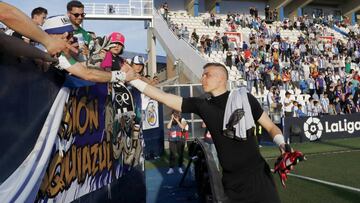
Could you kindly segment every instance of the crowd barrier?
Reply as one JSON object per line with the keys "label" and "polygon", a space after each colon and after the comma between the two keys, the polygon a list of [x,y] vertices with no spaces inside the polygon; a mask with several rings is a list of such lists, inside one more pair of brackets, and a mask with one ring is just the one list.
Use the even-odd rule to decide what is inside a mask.
{"label": "crowd barrier", "polygon": [[[18,43],[24,43],[27,51],[14,52],[4,47],[4,41],[0,40],[0,78],[3,84],[0,88],[0,106],[1,114],[0,137],[2,141],[0,145],[0,196],[1,202],[52,202],[93,201],[122,202],[145,202],[146,196],[143,149],[144,141],[141,133],[133,132],[124,134],[122,123],[111,122],[118,115],[110,110],[112,105],[108,97],[108,91],[107,84],[98,84],[88,83],[92,86],[76,88],[62,87],[66,77],[66,73],[55,68],[41,69],[31,57],[39,50],[19,40],[13,42],[13,47]],[[133,95],[135,100],[139,98]]]}

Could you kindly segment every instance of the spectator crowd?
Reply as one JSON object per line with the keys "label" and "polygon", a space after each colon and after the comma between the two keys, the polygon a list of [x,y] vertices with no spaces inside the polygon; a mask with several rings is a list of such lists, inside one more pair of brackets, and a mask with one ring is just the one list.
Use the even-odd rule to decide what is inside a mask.
{"label": "spectator crowd", "polygon": [[[209,56],[214,51],[224,53],[224,64],[229,67],[236,67],[241,77],[245,79],[248,90],[258,96],[265,96],[265,105],[269,106],[270,111],[282,111],[283,115],[290,116],[305,116],[331,114],[348,114],[360,111],[359,89],[360,40],[359,36],[360,30],[358,25],[350,25],[349,19],[345,17],[315,13],[281,21],[277,21],[277,11],[265,7],[265,18],[259,15],[257,8],[249,7],[249,15],[243,14],[228,13],[225,18],[213,13],[205,13],[202,18],[205,27],[219,27],[226,22],[226,31],[241,32],[242,29],[247,28],[251,30],[248,36],[248,41],[244,41],[240,44],[231,42],[227,34],[216,31],[212,38],[208,35],[198,35],[196,29],[190,30],[183,24],[178,25],[169,18],[169,6],[165,2],[159,9],[160,13],[169,24],[169,28],[180,38],[184,39],[201,52]],[[86,64],[85,68],[91,69],[108,70],[103,65],[115,60],[120,64],[118,69],[125,64],[136,65],[134,61],[145,66],[146,62],[138,57],[128,60],[121,57],[125,46],[125,38],[120,32],[114,32],[104,37],[97,37],[95,33],[84,30],[81,26],[85,16],[83,3],[76,1],[70,1],[67,5],[67,16],[47,18],[48,14],[47,9],[39,7],[34,9],[31,14],[32,22],[39,26],[46,25],[45,31],[52,35],[61,34],[78,48],[77,54],[72,54],[71,59]],[[92,77],[91,73],[82,66],[81,73],[77,70],[68,69],[68,72],[83,78],[96,81],[109,81],[110,76],[104,73],[104,78]],[[63,33],[54,33],[53,24],[57,18],[62,19],[62,23],[70,22],[73,28]],[[17,37],[39,48],[45,50],[40,44],[27,38],[16,32],[2,27],[1,32]],[[144,73],[144,68],[140,68],[138,72],[142,75],[143,80],[153,84],[158,84],[158,77],[152,78]],[[299,34],[294,41],[282,35],[285,30],[294,31]],[[300,95],[310,95],[305,101],[293,99]],[[333,26],[344,34],[340,37],[335,37]]]}
{"label": "spectator crowd", "polygon": [[[350,25],[349,19],[345,17],[319,14],[305,15],[282,21],[278,21],[277,11],[265,7],[265,18],[260,17],[255,7],[250,7],[249,15],[243,14],[228,13],[224,19],[214,13],[206,13],[202,15],[202,22],[207,27],[220,27],[222,23],[227,23],[225,31],[240,32],[246,27],[251,30],[248,36],[249,41],[243,41],[241,45],[230,43],[227,34],[216,31],[212,38],[208,35],[198,35],[195,28],[191,33],[185,24],[178,25],[171,19],[167,18],[170,29],[179,37],[188,42],[202,53],[210,56],[214,52],[223,52],[225,56],[223,63],[229,67],[235,66],[245,81],[249,92],[253,92],[258,96],[264,96],[264,103],[269,106],[270,112],[281,111],[283,116],[294,116],[298,117],[307,116],[346,114],[360,112],[359,88],[360,42],[360,30],[358,25]],[[283,35],[283,31],[292,32],[298,34],[295,40]],[[305,101],[297,101],[293,98],[298,95],[309,95]],[[344,32],[340,37],[334,35],[336,31],[332,29],[334,25]],[[282,91],[287,93],[281,96]]]}

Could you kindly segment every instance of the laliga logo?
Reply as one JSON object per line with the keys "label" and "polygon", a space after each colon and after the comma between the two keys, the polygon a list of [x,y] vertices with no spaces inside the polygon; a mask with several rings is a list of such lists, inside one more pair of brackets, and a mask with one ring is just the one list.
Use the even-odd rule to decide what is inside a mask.
{"label": "laliga logo", "polygon": [[310,141],[314,141],[320,138],[322,134],[323,129],[323,125],[321,124],[320,119],[313,117],[309,117],[304,124],[303,128],[304,130],[305,135]]}
{"label": "laliga logo", "polygon": [[325,128],[323,126],[319,118],[311,117],[309,117],[304,124],[303,128],[304,130],[305,136],[311,141],[317,140],[321,137],[323,132],[326,133],[332,133],[334,136],[334,133],[341,133],[341,135],[347,134],[350,135],[358,131],[360,131],[360,121],[349,121],[346,119],[341,119],[334,121],[323,121]]}

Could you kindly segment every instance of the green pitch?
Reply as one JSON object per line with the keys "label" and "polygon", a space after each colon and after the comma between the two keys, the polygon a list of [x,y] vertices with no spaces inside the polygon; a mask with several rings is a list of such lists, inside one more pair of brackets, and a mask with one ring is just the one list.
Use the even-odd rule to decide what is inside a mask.
{"label": "green pitch", "polygon": [[[298,144],[292,144],[292,147],[296,150],[302,151],[307,156],[307,161],[300,163],[292,173],[313,178],[356,188],[360,188],[360,138],[351,138],[347,139],[341,139],[317,142]],[[285,189],[281,186],[278,175],[274,175],[278,190],[283,203],[313,203],[327,203],[360,202],[360,192],[356,192],[336,187],[301,179],[294,177],[288,177],[288,181],[286,182],[287,188]],[[277,147],[262,147],[261,152],[272,168],[275,160],[275,159],[279,154]]]}

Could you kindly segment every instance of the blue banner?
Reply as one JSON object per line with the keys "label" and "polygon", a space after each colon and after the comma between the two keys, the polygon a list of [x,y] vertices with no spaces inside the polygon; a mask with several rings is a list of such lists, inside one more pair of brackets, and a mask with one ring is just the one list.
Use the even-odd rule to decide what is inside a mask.
{"label": "blue banner", "polygon": [[69,202],[91,192],[99,189],[126,175],[126,173],[134,168],[144,171],[143,145],[143,141],[140,128],[135,124],[135,113],[127,112],[128,111],[119,113],[115,107],[114,102],[117,95],[122,95],[122,98],[129,98],[123,94],[117,94],[113,98],[108,93],[108,88],[107,84],[98,84],[93,86],[75,89],[71,91],[69,98],[64,108],[63,117],[58,133],[58,137],[53,150],[53,154],[51,158],[39,191],[37,201],[42,202],[53,202],[62,201]]}

